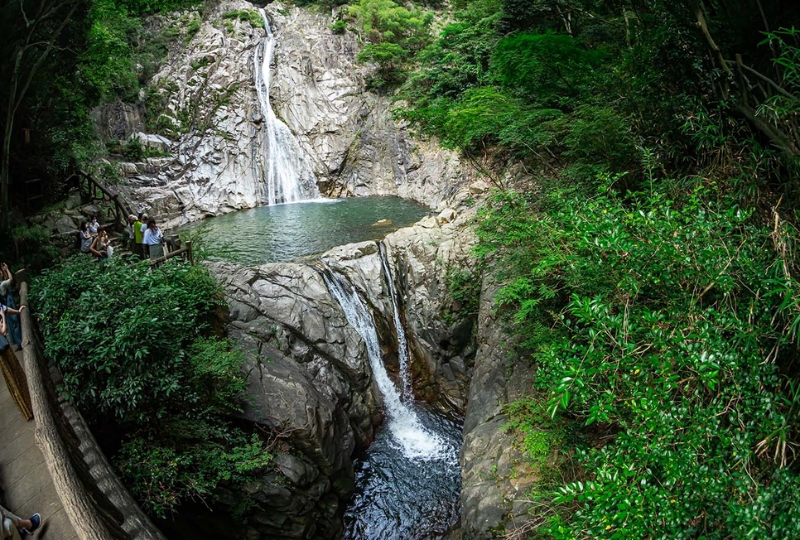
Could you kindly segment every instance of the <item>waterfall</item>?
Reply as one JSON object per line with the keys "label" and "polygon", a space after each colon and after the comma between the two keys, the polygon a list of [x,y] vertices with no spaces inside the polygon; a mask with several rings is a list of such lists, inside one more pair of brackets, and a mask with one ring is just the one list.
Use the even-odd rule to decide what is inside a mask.
{"label": "waterfall", "polygon": [[401,397],[404,402],[414,398],[413,397],[409,367],[410,356],[406,337],[400,316],[395,287],[386,256],[386,248],[382,241],[378,243],[380,257],[386,280],[388,284],[393,308],[393,317],[398,340],[398,351],[401,385]]}
{"label": "waterfall", "polygon": [[395,443],[407,458],[415,460],[436,460],[451,459],[451,452],[440,436],[423,427],[415,411],[408,405],[402,402],[400,393],[390,379],[383,363],[377,332],[372,314],[354,287],[342,276],[326,268],[323,278],[331,294],[341,306],[347,320],[364,340],[373,376],[383,396],[386,415],[388,419],[388,426]]}
{"label": "waterfall", "polygon": [[287,203],[320,198],[320,194],[312,171],[303,158],[299,144],[287,126],[276,117],[269,100],[270,81],[271,77],[270,68],[274,57],[275,41],[264,8],[259,8],[264,24],[266,36],[260,43],[254,56],[256,89],[261,111],[266,127],[266,137],[264,142],[266,149],[264,162],[265,190],[263,201],[270,205],[281,203]]}

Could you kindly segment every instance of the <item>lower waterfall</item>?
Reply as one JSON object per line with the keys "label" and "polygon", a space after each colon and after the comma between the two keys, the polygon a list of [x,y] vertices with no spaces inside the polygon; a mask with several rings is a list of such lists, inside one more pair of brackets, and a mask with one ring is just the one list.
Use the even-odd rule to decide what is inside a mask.
{"label": "lower waterfall", "polygon": [[398,357],[400,370],[401,390],[401,398],[405,401],[413,398],[409,368],[410,356],[405,332],[400,315],[394,282],[387,260],[386,248],[383,242],[378,242],[380,257],[385,278],[389,287],[389,292],[391,297],[393,309],[393,315],[398,341]]}
{"label": "lower waterfall", "polygon": [[[383,396],[386,420],[373,443],[356,466],[356,491],[345,513],[345,540],[420,540],[441,537],[456,523],[459,513],[460,473],[458,459],[461,443],[461,430],[457,419],[447,417],[413,400],[413,396],[401,400],[401,393],[389,377],[383,362],[378,335],[371,311],[354,286],[341,275],[327,268],[323,276],[330,293],[340,305],[349,323],[364,340],[374,379]],[[399,312],[395,311],[394,321],[401,333]],[[384,266],[387,279],[391,278],[388,267]]]}

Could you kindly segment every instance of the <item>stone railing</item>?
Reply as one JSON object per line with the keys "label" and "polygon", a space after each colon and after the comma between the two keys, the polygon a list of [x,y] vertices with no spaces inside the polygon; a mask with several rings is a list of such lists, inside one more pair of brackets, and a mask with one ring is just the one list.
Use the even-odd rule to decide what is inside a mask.
{"label": "stone railing", "polygon": [[[56,390],[61,381],[61,375],[57,368],[44,357],[43,348],[29,310],[21,312],[22,348],[36,425],[35,440],[43,455],[58,495],[80,540],[166,540],[161,533],[140,509],[114,472],[78,410],[68,401],[62,398]],[[28,285],[23,281],[20,288],[21,304],[27,305]]]}

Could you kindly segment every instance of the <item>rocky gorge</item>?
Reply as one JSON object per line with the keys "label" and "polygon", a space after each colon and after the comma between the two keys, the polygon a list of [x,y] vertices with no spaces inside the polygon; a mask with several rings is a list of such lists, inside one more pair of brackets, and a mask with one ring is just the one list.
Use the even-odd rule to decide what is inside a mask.
{"label": "rocky gorge", "polygon": [[[308,262],[289,262],[250,267],[228,262],[210,262],[208,266],[223,285],[230,308],[228,334],[246,354],[250,404],[242,417],[277,434],[282,444],[275,460],[277,473],[247,487],[249,495],[258,505],[244,532],[247,538],[339,538],[342,533],[342,514],[354,488],[354,461],[373,441],[386,412],[367,357],[367,348],[326,285],[325,271],[336,272],[353,285],[372,312],[385,364],[396,382],[400,372],[399,335],[393,312],[395,301],[408,344],[414,396],[439,410],[463,417],[461,520],[449,534],[451,538],[485,539],[514,528],[529,508],[517,501],[536,479],[536,472],[526,466],[513,434],[506,430],[505,405],[523,394],[527,379],[510,370],[503,345],[507,337],[492,313],[494,287],[489,280],[474,289],[476,304],[468,307],[452,298],[452,272],[467,272],[476,285],[480,280],[470,252],[476,241],[471,223],[490,186],[454,153],[439,147],[435,140],[416,139],[393,117],[391,100],[365,90],[371,66],[355,62],[359,46],[354,33],[334,34],[330,27],[336,16],[273,2],[265,9],[278,41],[270,91],[275,112],[297,138],[302,160],[313,172],[322,195],[330,197],[393,195],[414,200],[436,209],[436,215],[388,235],[381,243],[371,241],[337,247]],[[118,104],[96,112],[97,120],[106,136],[139,141],[157,157],[115,163],[127,181],[122,190],[135,207],[156,216],[166,227],[264,204],[265,127],[253,81],[254,56],[265,31],[249,17],[224,17],[231,12],[255,12],[255,5],[239,0],[216,5],[185,48],[176,51],[152,79],[150,90],[150,134],[141,110]],[[396,289],[394,297],[383,268],[387,268]]]}

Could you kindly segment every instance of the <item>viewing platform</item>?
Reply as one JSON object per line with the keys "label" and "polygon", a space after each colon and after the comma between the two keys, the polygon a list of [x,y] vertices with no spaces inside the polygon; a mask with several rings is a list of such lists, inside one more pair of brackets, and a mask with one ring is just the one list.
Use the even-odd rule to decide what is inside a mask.
{"label": "viewing platform", "polygon": [[35,443],[36,418],[27,422],[20,413],[14,402],[4,381],[0,385],[0,488],[2,488],[2,504],[7,508],[23,518],[27,518],[34,513],[39,512],[43,519],[43,523],[37,534],[44,538],[63,540],[78,540],[77,535],[65,511],[62,503],[57,493],[42,453]]}

